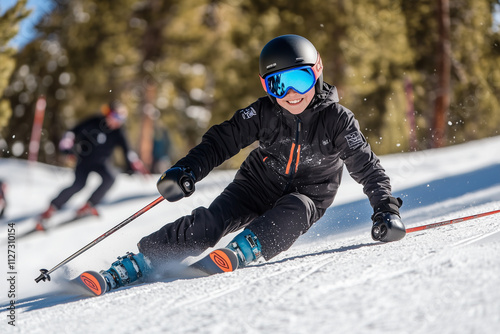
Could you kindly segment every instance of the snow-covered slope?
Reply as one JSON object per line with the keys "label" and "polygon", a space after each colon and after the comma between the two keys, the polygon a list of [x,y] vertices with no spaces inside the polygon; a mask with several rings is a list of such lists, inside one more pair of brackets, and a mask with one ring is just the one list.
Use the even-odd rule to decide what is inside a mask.
{"label": "snow-covered slope", "polygon": [[[156,176],[148,177],[120,175],[117,182],[100,207],[101,219],[89,218],[77,223],[24,238],[15,238],[15,299],[8,296],[10,290],[7,246],[9,222],[14,224],[17,237],[32,226],[33,221],[25,218],[44,210],[53,196],[73,179],[70,170],[12,160],[0,160],[0,178],[8,183],[6,218],[0,224],[0,252],[3,256],[3,277],[0,281],[0,327],[2,333],[81,333],[85,332],[108,333],[459,333],[497,333],[500,327],[500,214],[410,234],[400,242],[383,244],[373,242],[369,236],[371,208],[360,187],[346,174],[335,203],[321,220],[288,251],[271,260],[231,273],[204,278],[168,280],[129,287],[96,298],[84,298],[63,290],[65,281],[78,275],[81,271],[107,269],[116,256],[137,250],[135,244],[140,238],[200,205],[208,205],[234,176],[234,171],[216,171],[198,184],[195,195],[176,203],[162,203],[52,274],[52,282],[34,283],[40,268],[51,268],[156,198]],[[500,209],[500,136],[448,148],[380,157],[393,181],[394,193],[405,201],[402,212],[404,222],[409,227]],[[84,192],[74,197],[57,219],[62,220],[84,202],[97,180],[93,178]],[[8,324],[10,314],[15,315],[15,327]],[[15,312],[8,309],[11,300],[15,300]]]}

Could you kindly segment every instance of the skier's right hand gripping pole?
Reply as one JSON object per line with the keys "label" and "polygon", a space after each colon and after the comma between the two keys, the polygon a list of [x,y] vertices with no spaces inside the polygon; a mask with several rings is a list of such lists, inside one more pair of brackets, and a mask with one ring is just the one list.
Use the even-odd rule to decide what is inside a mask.
{"label": "skier's right hand gripping pole", "polygon": [[171,202],[177,201],[183,198],[191,195],[195,190],[195,185],[196,179],[193,172],[191,171],[189,167],[172,167],[163,173],[157,183],[157,188],[161,195],[167,200]]}
{"label": "skier's right hand gripping pole", "polygon": [[373,240],[377,241],[388,242],[397,241],[403,238],[406,234],[406,230],[399,213],[399,209],[402,205],[402,201],[400,198],[388,197],[377,205],[374,209],[374,213],[372,216],[373,224],[371,233]]}

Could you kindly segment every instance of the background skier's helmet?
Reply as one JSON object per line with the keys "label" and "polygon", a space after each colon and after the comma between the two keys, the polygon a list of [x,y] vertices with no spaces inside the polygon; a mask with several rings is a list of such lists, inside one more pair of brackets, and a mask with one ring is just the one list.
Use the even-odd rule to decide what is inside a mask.
{"label": "background skier's helmet", "polygon": [[261,51],[259,62],[260,77],[264,88],[269,95],[268,89],[266,86],[265,80],[269,75],[289,69],[299,67],[310,66],[314,71],[316,81],[315,84],[316,93],[321,93],[323,84],[323,65],[319,53],[311,42],[302,36],[294,35],[284,35],[275,38],[268,42]]}

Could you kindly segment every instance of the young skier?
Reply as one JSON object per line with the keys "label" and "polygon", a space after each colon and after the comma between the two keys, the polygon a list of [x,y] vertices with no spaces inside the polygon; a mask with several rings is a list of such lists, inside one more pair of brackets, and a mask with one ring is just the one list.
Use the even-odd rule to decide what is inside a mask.
{"label": "young skier", "polygon": [[119,147],[123,150],[128,172],[137,171],[143,173],[147,173],[142,163],[135,152],[131,151],[122,128],[128,113],[126,106],[118,101],[114,101],[102,107],[102,115],[98,115],[85,120],[66,133],[60,141],[59,148],[63,153],[76,155],[77,159],[74,175],[74,183],[61,191],[51,202],[48,208],[39,217],[36,228],[40,231],[44,229],[44,223],[75,194],[83,189],[91,172],[97,173],[101,178],[101,182],[85,204],[77,212],[77,216],[93,215],[98,216],[98,212],[95,207],[115,182],[115,176],[111,169],[109,161],[115,148]]}
{"label": "young skier", "polygon": [[259,141],[259,147],[251,152],[238,171],[235,178],[208,208],[199,207],[190,214],[166,225],[156,232],[142,238],[138,244],[139,254],[130,253],[113,263],[108,271],[101,271],[110,290],[131,282],[153,269],[160,269],[167,263],[179,261],[188,256],[198,255],[210,247],[214,247],[221,238],[229,233],[243,230],[226,246],[237,254],[240,268],[262,257],[267,260],[286,250],[320,218],[333,201],[340,183],[344,163],[354,179],[361,184],[374,210],[372,233],[373,239],[385,242],[401,240],[407,232],[398,212],[402,201],[391,196],[390,180],[362,134],[352,112],[340,105],[336,88],[323,82],[323,65],[319,54],[311,42],[302,36],[284,35],[273,39],[265,45],[260,55],[260,76],[262,85],[268,96],[262,97],[247,107],[237,111],[231,119],[209,129],[197,146],[162,175],[157,185],[162,196],[169,201],[176,201],[193,193],[197,182],[204,178],[211,170],[255,141]]}

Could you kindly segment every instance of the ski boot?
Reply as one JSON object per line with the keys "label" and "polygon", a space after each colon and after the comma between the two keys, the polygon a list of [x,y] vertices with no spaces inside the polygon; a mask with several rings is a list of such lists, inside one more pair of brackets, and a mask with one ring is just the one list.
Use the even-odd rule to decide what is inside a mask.
{"label": "ski boot", "polygon": [[58,208],[51,204],[48,209],[41,214],[38,218],[36,224],[35,229],[39,231],[44,231],[45,229],[45,224],[48,219],[51,218],[58,209]]}
{"label": "ski boot", "polygon": [[253,232],[248,229],[246,229],[237,236],[225,247],[235,252],[238,258],[238,268],[244,267],[253,262],[257,260],[262,256],[261,251],[261,245],[259,241]]}
{"label": "ski boot", "polygon": [[77,210],[76,215],[77,218],[81,218],[89,216],[94,216],[98,217],[100,215],[99,214],[96,208],[89,202],[86,203],[86,204],[79,209]]}
{"label": "ski boot", "polygon": [[108,270],[102,270],[100,273],[104,278],[106,282],[106,291],[108,291],[124,286],[133,282],[146,275],[152,271],[151,262],[141,253],[134,254],[129,252],[124,257],[118,257],[118,260],[114,262]]}

